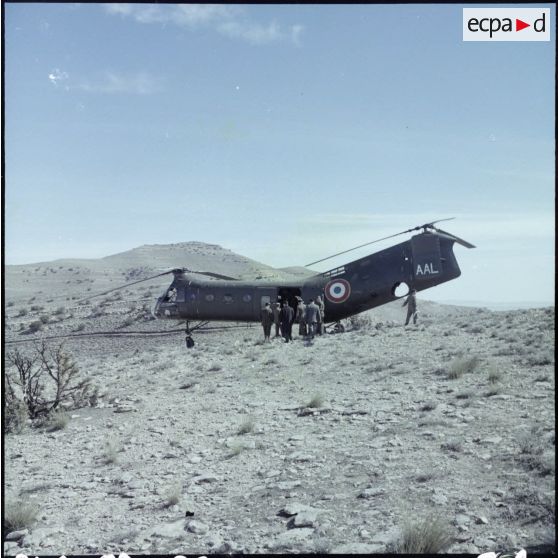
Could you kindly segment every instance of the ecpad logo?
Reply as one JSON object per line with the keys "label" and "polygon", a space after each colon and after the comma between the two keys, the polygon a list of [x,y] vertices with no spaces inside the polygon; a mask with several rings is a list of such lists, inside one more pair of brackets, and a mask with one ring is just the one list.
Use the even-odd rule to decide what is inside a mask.
{"label": "ecpad logo", "polygon": [[550,8],[463,8],[463,41],[550,41]]}

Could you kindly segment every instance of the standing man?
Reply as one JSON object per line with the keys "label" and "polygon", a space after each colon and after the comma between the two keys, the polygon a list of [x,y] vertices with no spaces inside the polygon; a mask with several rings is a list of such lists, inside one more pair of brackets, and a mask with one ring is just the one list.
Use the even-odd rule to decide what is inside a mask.
{"label": "standing man", "polygon": [[272,307],[273,319],[275,326],[275,337],[279,337],[280,335],[280,312],[281,310],[279,301],[276,301],[273,305]]}
{"label": "standing man", "polygon": [[261,311],[261,321],[264,332],[264,341],[270,342],[270,338],[271,326],[274,322],[273,313],[269,302],[267,302]]}
{"label": "standing man", "polygon": [[316,304],[318,307],[319,311],[318,313],[317,332],[320,335],[322,335],[324,326],[325,308],[325,304],[322,300],[321,296],[317,296],[316,299]]}
{"label": "standing man", "polygon": [[305,316],[308,329],[308,335],[313,339],[315,335],[318,321],[319,313],[319,307],[315,304],[313,299],[310,299],[309,303],[306,307],[306,312]]}
{"label": "standing man", "polygon": [[416,296],[416,290],[412,289],[409,294],[402,306],[406,306],[408,307],[407,311],[407,315],[405,325],[406,326],[408,325],[411,317],[413,317],[413,325],[417,323],[418,314]]}
{"label": "standing man", "polygon": [[292,307],[288,304],[288,301],[285,301],[281,309],[280,314],[281,328],[283,337],[285,338],[285,342],[287,343],[292,340],[292,324],[294,320],[294,311]]}
{"label": "standing man", "polygon": [[302,298],[298,297],[298,302],[296,315],[296,319],[299,324],[299,335],[303,337],[307,335],[306,312],[306,306],[303,301]]}

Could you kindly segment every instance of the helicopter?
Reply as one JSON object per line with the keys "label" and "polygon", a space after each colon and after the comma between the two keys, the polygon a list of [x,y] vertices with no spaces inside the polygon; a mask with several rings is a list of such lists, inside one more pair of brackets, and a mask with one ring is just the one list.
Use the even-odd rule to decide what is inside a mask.
{"label": "helicopter", "polygon": [[[333,324],[335,332],[345,331],[340,320],[407,296],[411,290],[421,291],[459,277],[461,272],[453,252],[454,242],[470,249],[476,246],[433,225],[453,218],[426,223],[398,233],[363,244],[307,264],[307,267],[371,244],[409,233],[420,231],[408,240],[334,268],[305,278],[279,281],[261,280],[246,281],[211,272],[177,268],[106,291],[102,294],[169,274],[173,274],[173,280],[162,296],[158,298],[152,311],[153,318],[186,321],[186,344],[188,348],[194,347],[193,332],[204,327],[211,321],[260,322],[262,309],[266,303],[285,301],[296,310],[299,299],[306,301],[321,296],[324,302],[325,322],[326,328]],[[211,279],[199,279],[200,275],[207,275]],[[199,322],[192,326],[190,322]]]}

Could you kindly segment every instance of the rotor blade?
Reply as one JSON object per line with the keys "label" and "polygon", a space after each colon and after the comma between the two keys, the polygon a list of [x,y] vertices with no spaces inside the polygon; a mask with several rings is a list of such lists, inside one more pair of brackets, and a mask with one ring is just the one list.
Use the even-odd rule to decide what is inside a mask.
{"label": "rotor blade", "polygon": [[401,232],[369,242],[335,254],[319,260],[306,264],[306,267],[322,262],[340,255],[344,254],[362,247],[388,239],[415,230],[416,229],[409,229],[411,230]]}
{"label": "rotor blade", "polygon": [[452,234],[435,227],[433,227],[435,231],[449,238],[450,238],[459,244],[467,248],[475,248],[476,246]]}
{"label": "rotor blade", "polygon": [[405,231],[366,243],[344,251],[338,253],[316,261],[306,264],[306,267],[325,261],[332,258],[349,252],[365,246],[398,236],[404,234],[428,228],[436,229],[432,224],[444,221],[453,220],[454,216],[450,218],[447,218],[438,220],[418,226],[412,228]]}
{"label": "rotor blade", "polygon": [[239,279],[232,277],[212,272],[203,271],[199,271],[186,269],[185,272],[189,273],[193,273],[205,275],[219,279],[236,281]]}
{"label": "rotor blade", "polygon": [[172,273],[177,270],[171,270],[150,277],[129,283],[120,286],[85,298],[78,301],[79,302],[86,301],[99,296],[102,296],[109,293],[143,282]]}

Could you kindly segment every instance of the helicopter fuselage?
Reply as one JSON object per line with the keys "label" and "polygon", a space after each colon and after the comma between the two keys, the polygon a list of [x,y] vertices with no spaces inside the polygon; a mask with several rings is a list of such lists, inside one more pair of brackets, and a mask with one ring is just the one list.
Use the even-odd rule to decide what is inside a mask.
{"label": "helicopter fuselage", "polygon": [[261,310],[266,302],[286,301],[296,309],[298,296],[306,302],[321,295],[325,305],[325,323],[335,322],[403,297],[412,289],[421,291],[458,277],[461,273],[453,251],[454,239],[434,232],[422,232],[401,243],[330,270],[307,278],[282,281],[239,281],[198,279],[193,275],[176,270],[173,281],[163,296],[158,299],[154,312],[156,318],[169,319],[211,321],[260,322]]}

